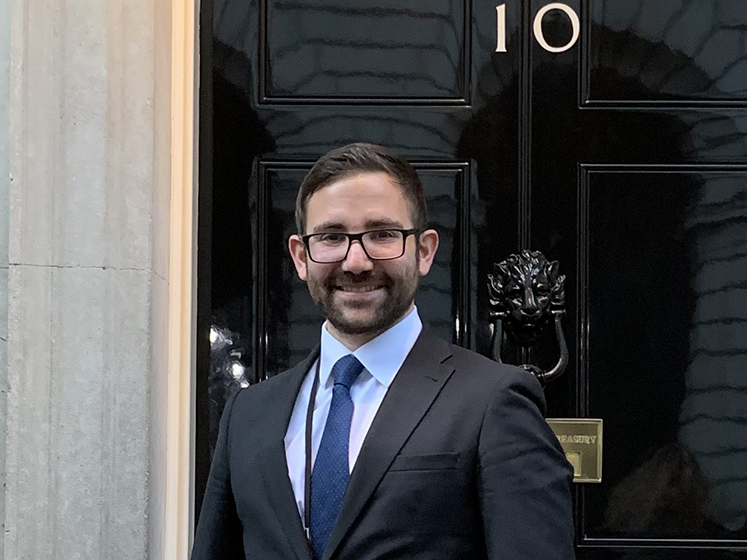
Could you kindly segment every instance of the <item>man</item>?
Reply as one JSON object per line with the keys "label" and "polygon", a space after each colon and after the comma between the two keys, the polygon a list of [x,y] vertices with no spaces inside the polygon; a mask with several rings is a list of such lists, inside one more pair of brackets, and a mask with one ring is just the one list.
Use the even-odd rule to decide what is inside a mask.
{"label": "man", "polygon": [[226,404],[193,550],[192,560],[239,558],[267,560],[439,559],[566,560],[574,557],[570,490],[571,470],[556,439],[542,417],[544,402],[541,386],[531,374],[442,341],[422,325],[413,301],[420,276],[428,274],[438,246],[438,232],[428,228],[423,188],[412,166],[388,149],[368,144],[353,144],[329,152],[316,163],[300,187],[296,207],[297,235],[290,236],[289,247],[297,272],[326,317],[319,347],[296,367],[237,393]]}

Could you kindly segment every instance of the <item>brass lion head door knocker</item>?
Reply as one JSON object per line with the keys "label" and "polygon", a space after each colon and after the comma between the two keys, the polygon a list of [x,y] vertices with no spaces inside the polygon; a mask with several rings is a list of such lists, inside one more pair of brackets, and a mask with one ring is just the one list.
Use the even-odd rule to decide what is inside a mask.
{"label": "brass lion head door knocker", "polygon": [[565,313],[564,275],[559,275],[559,261],[549,261],[541,252],[524,250],[519,254],[512,254],[505,260],[494,265],[493,274],[488,274],[488,286],[491,310],[490,315],[493,326],[493,350],[496,361],[501,362],[501,352],[504,336],[512,343],[525,348],[535,345],[550,324],[554,324],[559,351],[558,363],[549,372],[529,363],[519,366],[535,374],[543,385],[556,378],[564,371],[569,359],[568,351],[560,319]]}

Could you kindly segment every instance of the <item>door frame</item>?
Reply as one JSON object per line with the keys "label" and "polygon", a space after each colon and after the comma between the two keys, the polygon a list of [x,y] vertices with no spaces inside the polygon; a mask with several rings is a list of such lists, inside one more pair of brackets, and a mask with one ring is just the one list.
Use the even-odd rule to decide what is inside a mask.
{"label": "door frame", "polygon": [[196,310],[197,198],[198,108],[199,80],[195,71],[199,63],[197,36],[200,0],[171,0],[170,50],[170,129],[162,131],[170,135],[170,167],[168,310],[168,329],[166,394],[159,397],[166,406],[165,442],[150,442],[158,448],[155,458],[165,460],[165,469],[158,469],[166,476],[159,489],[164,499],[163,526],[160,537],[163,541],[163,559],[174,560],[187,558],[192,544],[194,520],[194,402]]}

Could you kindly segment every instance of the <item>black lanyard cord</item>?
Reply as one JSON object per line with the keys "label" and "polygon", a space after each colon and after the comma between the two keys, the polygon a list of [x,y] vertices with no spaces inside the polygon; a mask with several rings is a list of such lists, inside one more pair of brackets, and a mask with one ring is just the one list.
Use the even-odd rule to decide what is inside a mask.
{"label": "black lanyard cord", "polygon": [[311,485],[312,463],[312,428],[313,416],[315,405],[315,400],[320,380],[320,370],[321,354],[316,364],[314,380],[312,385],[310,398],[307,410],[305,430],[305,466],[304,489],[304,529],[308,540],[310,540],[310,525],[311,517],[310,513],[311,505]]}

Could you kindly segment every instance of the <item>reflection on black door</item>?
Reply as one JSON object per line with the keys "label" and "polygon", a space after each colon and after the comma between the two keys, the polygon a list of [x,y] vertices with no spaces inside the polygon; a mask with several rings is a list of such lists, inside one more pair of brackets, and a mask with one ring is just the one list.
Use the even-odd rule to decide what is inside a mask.
{"label": "reflection on black door", "polygon": [[[416,165],[426,186],[432,221],[444,240],[434,270],[422,283],[417,302],[423,317],[446,339],[491,355],[486,279],[493,263],[528,247],[560,262],[566,280],[567,314],[564,320],[571,360],[563,377],[546,388],[550,417],[601,417],[605,422],[604,479],[600,485],[576,485],[578,558],[734,559],[747,548],[747,110],[747,15],[743,0],[575,0],[543,14],[537,34],[534,18],[548,2],[341,0],[210,0],[202,2],[201,73],[199,308],[197,404],[197,511],[201,500],[222,405],[231,391],[277,373],[301,359],[317,342],[321,319],[305,288],[295,277],[286,249],[298,183],[316,158],[330,149],[356,140],[391,145]],[[551,367],[557,357],[552,339],[530,359]],[[563,53],[544,48],[569,44],[573,36],[571,12],[580,18],[580,37]],[[505,52],[495,52],[503,23],[495,6],[505,5]]]}

